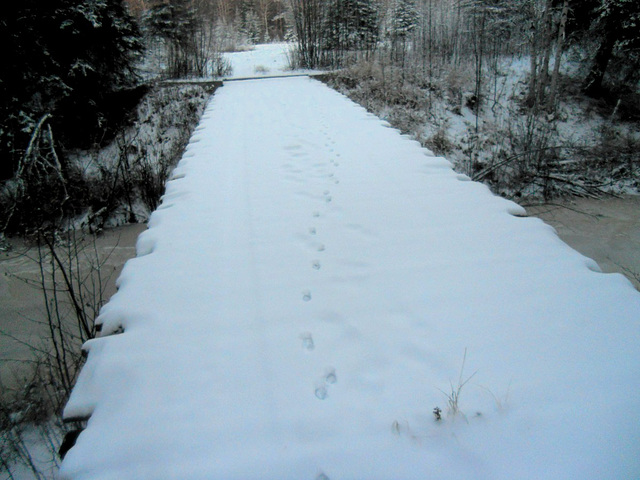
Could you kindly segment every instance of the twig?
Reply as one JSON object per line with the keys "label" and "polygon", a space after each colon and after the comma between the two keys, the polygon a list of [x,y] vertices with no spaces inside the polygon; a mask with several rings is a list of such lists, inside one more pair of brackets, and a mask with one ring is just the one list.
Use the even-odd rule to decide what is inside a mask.
{"label": "twig", "polygon": [[450,382],[451,389],[451,393],[447,393],[440,389],[439,389],[447,398],[449,406],[449,413],[454,416],[460,412],[459,405],[459,401],[462,388],[477,374],[477,370],[470,376],[465,380],[463,380],[463,375],[464,369],[466,362],[467,352],[467,348],[465,348],[462,365],[460,371],[458,382],[457,386],[454,386],[452,382]]}

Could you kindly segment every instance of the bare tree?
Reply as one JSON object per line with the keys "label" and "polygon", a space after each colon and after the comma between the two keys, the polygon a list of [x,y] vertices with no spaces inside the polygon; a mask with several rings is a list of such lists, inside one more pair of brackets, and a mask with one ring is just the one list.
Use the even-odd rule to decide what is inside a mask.
{"label": "bare tree", "polygon": [[558,85],[559,72],[565,44],[566,36],[566,26],[568,18],[569,8],[569,0],[564,0],[558,32],[556,44],[554,67],[551,79],[551,84],[547,101],[547,108],[552,111],[555,107]]}
{"label": "bare tree", "polygon": [[309,68],[314,68],[322,65],[324,60],[322,48],[323,29],[326,17],[326,2],[322,0],[289,0],[298,44],[296,53],[301,66]]}

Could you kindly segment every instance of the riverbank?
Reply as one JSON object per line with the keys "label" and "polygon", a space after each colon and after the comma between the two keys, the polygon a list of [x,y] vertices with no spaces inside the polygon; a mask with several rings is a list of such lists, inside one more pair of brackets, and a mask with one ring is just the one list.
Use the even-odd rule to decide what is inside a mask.
{"label": "riverbank", "polygon": [[[44,302],[40,282],[40,267],[37,261],[37,249],[29,246],[23,239],[10,239],[11,250],[0,253],[0,380],[5,390],[22,384],[25,375],[29,370],[29,362],[33,357],[33,349],[40,346],[49,333],[47,324],[43,323],[46,318]],[[132,224],[106,230],[100,235],[95,237],[95,254],[92,243],[86,251],[87,255],[80,255],[81,263],[89,271],[97,256],[100,260],[104,291],[103,298],[108,299],[116,292],[115,282],[125,262],[135,255],[135,246],[138,235],[147,228],[145,224]]]}

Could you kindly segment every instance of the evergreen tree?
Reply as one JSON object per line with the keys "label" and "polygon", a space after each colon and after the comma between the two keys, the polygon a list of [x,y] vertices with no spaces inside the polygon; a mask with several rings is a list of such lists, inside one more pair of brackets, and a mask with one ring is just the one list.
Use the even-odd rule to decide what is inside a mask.
{"label": "evergreen tree", "polygon": [[332,0],[329,5],[327,21],[325,28],[325,39],[324,48],[337,53],[339,57],[347,51],[356,50],[372,50],[377,41],[379,33],[379,18],[377,6],[370,0]]}
{"label": "evergreen tree", "polygon": [[167,51],[168,74],[172,77],[179,77],[189,75],[194,70],[193,59],[193,52],[195,48],[194,35],[198,28],[198,22],[195,10],[189,0],[171,0],[170,2],[157,4],[150,9],[145,16],[144,21],[149,33],[163,41]]}
{"label": "evergreen tree", "polygon": [[241,0],[239,7],[238,17],[239,25],[239,32],[252,43],[256,44],[263,40],[263,37],[261,32],[260,21],[253,4],[251,0]]}
{"label": "evergreen tree", "polygon": [[0,23],[0,38],[5,54],[5,61],[0,76],[0,178],[11,177],[26,148],[31,133],[42,116],[48,113],[53,115],[56,126],[67,132],[74,128],[86,131],[97,128],[101,122],[101,110],[112,92],[134,83],[136,78],[133,68],[135,54],[141,50],[140,37],[136,26],[119,0],[23,0],[19,2],[10,2],[5,6]]}
{"label": "evergreen tree", "polygon": [[418,24],[419,16],[415,0],[395,0],[393,4],[390,28],[390,36],[395,39],[400,38],[404,38],[412,32]]}
{"label": "evergreen tree", "polygon": [[589,34],[598,39],[598,46],[592,62],[590,70],[585,80],[583,88],[587,95],[598,96],[601,92],[604,78],[612,61],[618,59],[623,60],[616,65],[618,72],[627,83],[638,82],[638,68],[640,64],[640,2],[636,0],[599,0],[593,11],[593,18]]}
{"label": "evergreen tree", "polygon": [[396,61],[400,62],[404,65],[407,46],[407,40],[409,35],[415,28],[418,23],[419,15],[416,7],[415,0],[394,0],[392,4],[391,17],[388,34],[391,39],[392,53]]}

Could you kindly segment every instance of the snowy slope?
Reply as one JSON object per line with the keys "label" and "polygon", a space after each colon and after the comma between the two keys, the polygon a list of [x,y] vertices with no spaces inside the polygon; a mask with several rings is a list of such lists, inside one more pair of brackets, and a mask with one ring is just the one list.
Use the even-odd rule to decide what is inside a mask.
{"label": "snowy slope", "polygon": [[[68,418],[90,416],[88,426],[62,464],[61,478],[84,479],[481,479],[640,478],[640,395],[640,296],[622,276],[598,274],[596,265],[561,242],[552,229],[537,219],[520,217],[522,209],[452,171],[447,161],[437,158],[329,88],[306,77],[228,83],[216,92],[146,231],[138,240],[138,257],[128,262],[119,280],[120,290],[102,310],[103,337],[88,343],[89,357],[64,413]],[[458,416],[447,415],[447,393],[473,375],[461,390]],[[437,422],[431,410],[438,405],[444,413]]]}
{"label": "snowy slope", "polygon": [[232,72],[227,78],[234,79],[242,78],[263,77],[290,75],[298,74],[303,71],[293,71],[289,69],[289,58],[290,52],[293,47],[292,44],[284,43],[255,45],[252,50],[237,52],[225,53],[224,57],[231,64]]}

